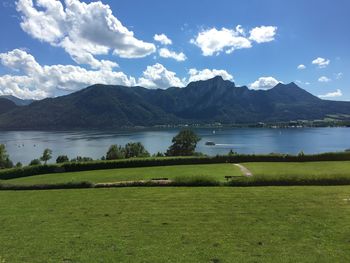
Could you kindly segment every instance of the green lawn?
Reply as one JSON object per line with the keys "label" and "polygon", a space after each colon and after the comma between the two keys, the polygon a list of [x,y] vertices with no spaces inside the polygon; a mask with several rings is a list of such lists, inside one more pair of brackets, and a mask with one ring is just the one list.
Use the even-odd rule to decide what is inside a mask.
{"label": "green lawn", "polygon": [[240,179],[238,180],[249,183],[247,184],[256,185],[262,184],[265,185],[305,185],[315,185],[319,184],[323,185],[350,184],[350,161],[331,161],[329,162],[325,162],[287,163],[270,162],[262,163],[244,163],[243,165],[249,169],[253,173],[253,177]]}
{"label": "green lawn", "polygon": [[104,170],[99,170],[79,172],[50,174],[39,175],[8,180],[0,180],[0,183],[9,184],[23,184],[27,185],[38,184],[49,184],[73,182],[88,181],[94,183],[115,182],[119,181],[142,180],[148,180],[154,178],[167,178],[172,179],[176,177],[189,177],[204,176],[208,178],[212,178],[219,181],[224,181],[226,176],[240,176],[241,174],[240,169],[232,164],[210,164],[206,165],[188,165],[168,166],[133,168],[127,168]]}
{"label": "green lawn", "polygon": [[259,176],[324,176],[328,175],[332,176],[350,176],[350,161],[325,161],[323,162],[300,162],[296,163],[292,162],[284,162],[280,163],[276,162],[244,163],[242,164],[250,170],[254,175]]}
{"label": "green lawn", "polygon": [[[100,183],[126,181],[149,180],[153,178],[167,178],[172,179],[179,178],[194,178],[203,177],[221,182],[225,181],[225,176],[242,176],[240,169],[232,164],[186,165],[162,166],[156,167],[126,168],[77,172],[39,175],[7,180],[0,180],[0,184],[32,185],[37,184],[51,184],[86,181],[93,183]],[[322,181],[326,184],[337,184],[337,182],[343,182],[343,184],[350,184],[350,161],[329,161],[327,162],[304,162],[295,163],[285,162],[281,163],[277,162],[242,163],[254,174],[252,178],[242,178],[234,181],[242,181],[254,184],[256,182],[269,182],[273,185],[274,182],[280,182],[288,184],[302,184],[307,181],[313,182],[304,184],[316,184]]]}
{"label": "green lawn", "polygon": [[152,263],[177,262],[195,263],[256,262],[350,262],[350,186],[327,187],[252,187],[248,188],[210,187],[125,188],[35,191],[0,191],[0,221],[1,225],[0,244],[0,262],[12,263],[21,262],[75,262],[93,263],[100,262],[148,262]]}

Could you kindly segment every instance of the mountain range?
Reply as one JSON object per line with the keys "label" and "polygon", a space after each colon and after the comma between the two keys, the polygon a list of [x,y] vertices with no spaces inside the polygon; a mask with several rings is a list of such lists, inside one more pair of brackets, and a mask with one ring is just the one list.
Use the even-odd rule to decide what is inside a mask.
{"label": "mountain range", "polygon": [[106,85],[96,84],[71,94],[54,98],[49,98],[38,101],[17,101],[4,97],[0,97],[0,129],[55,129],[116,128],[144,126],[188,124],[210,124],[218,122],[225,124],[242,124],[262,122],[274,122],[300,120],[310,120],[323,119],[330,115],[350,115],[350,102],[323,100],[298,87],[295,83],[284,84],[280,83],[270,90],[250,90],[246,86],[238,87],[232,82],[225,80],[218,76],[208,80],[192,82],[183,88],[171,87],[165,90],[157,89],[148,89],[141,87],[130,87],[115,85]]}

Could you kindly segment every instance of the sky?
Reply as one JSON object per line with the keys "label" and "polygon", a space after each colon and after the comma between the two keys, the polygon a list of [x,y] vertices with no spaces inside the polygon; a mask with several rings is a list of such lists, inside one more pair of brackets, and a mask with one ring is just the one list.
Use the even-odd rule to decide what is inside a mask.
{"label": "sky", "polygon": [[350,100],[350,4],[349,0],[295,0],[291,1],[269,0],[247,0],[243,1],[223,0],[180,0],[174,1],[154,0],[150,1],[134,0],[103,1],[55,0],[21,0],[13,1],[1,0],[0,5],[0,95],[10,94],[25,99],[40,99],[68,94],[96,83],[166,89],[172,86],[183,87],[192,81],[205,80],[218,75],[235,82],[237,86],[245,85],[252,89],[271,89],[279,82],[288,83],[293,81],[302,88],[321,98],[336,100]]}

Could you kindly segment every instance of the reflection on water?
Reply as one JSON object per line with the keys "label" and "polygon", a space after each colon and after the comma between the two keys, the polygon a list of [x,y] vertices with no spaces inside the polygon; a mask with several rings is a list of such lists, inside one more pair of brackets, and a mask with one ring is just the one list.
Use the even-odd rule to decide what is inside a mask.
{"label": "reflection on water", "polygon": [[[172,137],[175,136],[179,129],[163,129],[161,130],[123,131],[70,131],[66,132],[60,131],[55,132],[51,131],[46,132],[40,131],[10,131],[0,132],[0,143],[6,144],[6,146],[11,158],[14,162],[20,161],[26,165],[30,160],[39,157],[45,148],[49,148],[53,150],[54,160],[58,155],[65,154],[72,158],[78,155],[96,158],[100,158],[104,155],[111,144],[124,144],[131,141],[139,141],[144,144],[147,150],[152,153],[163,152],[170,146]],[[350,147],[350,128],[318,128],[284,129],[240,128],[226,128],[224,129],[194,129],[202,139],[198,144],[197,151],[212,155],[228,153],[231,149],[236,152],[243,153],[269,153],[273,152],[288,153],[296,153],[303,151],[306,153],[314,153],[332,151],[342,151]],[[205,145],[205,141],[212,141],[217,145],[213,146]]]}

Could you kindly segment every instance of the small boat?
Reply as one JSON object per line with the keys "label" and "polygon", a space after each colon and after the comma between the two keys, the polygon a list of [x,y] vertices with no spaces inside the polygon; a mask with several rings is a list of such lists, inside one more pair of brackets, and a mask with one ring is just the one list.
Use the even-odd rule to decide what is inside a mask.
{"label": "small boat", "polygon": [[205,145],[210,146],[215,146],[215,143],[211,141],[207,141],[206,143],[205,141]]}

